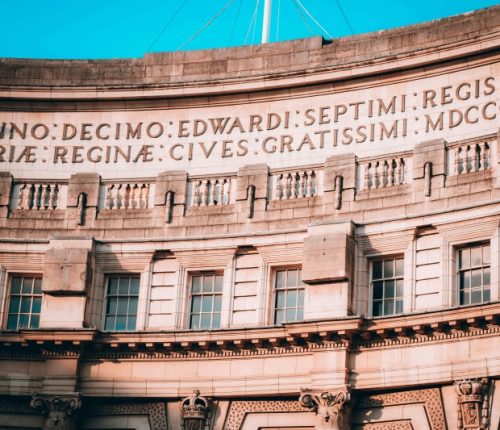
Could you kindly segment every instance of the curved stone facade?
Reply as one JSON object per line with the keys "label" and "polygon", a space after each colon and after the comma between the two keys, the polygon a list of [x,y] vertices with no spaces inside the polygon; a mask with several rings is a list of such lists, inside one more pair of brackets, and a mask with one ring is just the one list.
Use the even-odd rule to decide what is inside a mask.
{"label": "curved stone facade", "polygon": [[411,27],[324,42],[319,38],[242,48],[148,55],[142,59],[85,61],[0,60],[0,390],[0,428],[105,428],[246,430],[261,429],[497,429],[500,419],[500,397],[495,390],[500,373],[499,230],[500,7],[495,7]]}

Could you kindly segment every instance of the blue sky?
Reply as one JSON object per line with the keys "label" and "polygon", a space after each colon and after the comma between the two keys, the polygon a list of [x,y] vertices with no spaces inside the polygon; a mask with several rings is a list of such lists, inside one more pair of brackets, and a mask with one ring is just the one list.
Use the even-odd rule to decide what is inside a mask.
{"label": "blue sky", "polygon": [[[3,18],[0,27],[0,57],[43,58],[116,58],[140,57],[149,52],[201,49],[259,43],[264,0],[43,0],[2,0],[1,5]],[[273,0],[271,41],[279,41],[319,35],[338,37],[407,25],[470,11],[497,4],[498,1],[474,0]],[[198,32],[220,11],[219,15],[202,33]],[[307,14],[306,9],[327,32],[322,31]],[[251,21],[258,2],[255,25]]]}

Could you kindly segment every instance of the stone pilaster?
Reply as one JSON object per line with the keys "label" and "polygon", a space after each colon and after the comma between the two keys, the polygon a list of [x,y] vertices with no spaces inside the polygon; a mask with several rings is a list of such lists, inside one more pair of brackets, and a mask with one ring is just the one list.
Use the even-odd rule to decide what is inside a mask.
{"label": "stone pilaster", "polygon": [[348,430],[352,427],[350,425],[351,397],[348,387],[331,392],[323,392],[320,394],[315,394],[306,390],[302,390],[299,399],[299,403],[304,407],[316,413],[315,430]]}
{"label": "stone pilaster", "polygon": [[30,406],[45,417],[45,418],[42,430],[72,430],[76,429],[76,422],[75,415],[81,406],[81,402],[79,393],[61,395],[47,394],[41,394],[35,393],[32,398]]}
{"label": "stone pilaster", "polygon": [[489,383],[486,377],[481,379],[464,379],[455,382],[455,388],[457,395],[457,426],[458,430],[488,430],[489,408],[489,401],[488,397],[489,389]]}
{"label": "stone pilaster", "polygon": [[181,404],[182,410],[182,418],[184,430],[204,430],[209,411],[209,401],[204,397],[200,396],[200,391],[195,389],[192,395],[184,399]]}

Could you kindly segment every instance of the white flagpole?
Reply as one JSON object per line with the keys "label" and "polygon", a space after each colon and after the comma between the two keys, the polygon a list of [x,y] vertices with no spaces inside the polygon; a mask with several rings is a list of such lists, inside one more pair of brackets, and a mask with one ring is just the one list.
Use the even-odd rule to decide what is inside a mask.
{"label": "white flagpole", "polygon": [[272,0],[265,0],[264,7],[263,21],[262,36],[262,43],[268,43],[269,41],[269,34],[270,30],[271,16]]}

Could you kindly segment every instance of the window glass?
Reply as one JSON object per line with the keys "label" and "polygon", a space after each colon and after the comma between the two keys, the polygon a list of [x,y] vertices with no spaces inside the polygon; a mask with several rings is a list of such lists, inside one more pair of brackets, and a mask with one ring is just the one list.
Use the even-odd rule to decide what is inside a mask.
{"label": "window glass", "polygon": [[478,304],[490,301],[490,247],[489,243],[468,246],[458,249],[458,271],[457,275],[459,303],[463,305]]}
{"label": "window glass", "polygon": [[302,282],[301,269],[293,268],[289,269],[281,269],[276,271],[275,276],[274,292],[275,296],[274,303],[274,323],[279,324],[287,322],[301,321],[304,317],[304,299],[305,287]]}
{"label": "window glass", "polygon": [[10,292],[7,321],[7,328],[12,330],[19,329],[38,328],[41,309],[42,294],[41,287],[41,282],[42,278],[40,276],[26,275],[16,275],[11,278],[10,285]]}
{"label": "window glass", "polygon": [[404,259],[401,257],[391,257],[373,261],[371,269],[372,309],[372,316],[383,316],[403,313],[403,285]]}
{"label": "window glass", "polygon": [[140,278],[136,275],[118,275],[107,278],[107,289],[106,304],[104,324],[104,330],[115,331],[135,330],[138,305],[138,301]]}
{"label": "window glass", "polygon": [[220,328],[221,324],[222,293],[223,287],[223,274],[208,273],[204,274],[191,276],[191,300],[189,322],[189,327],[194,330],[207,330]]}

